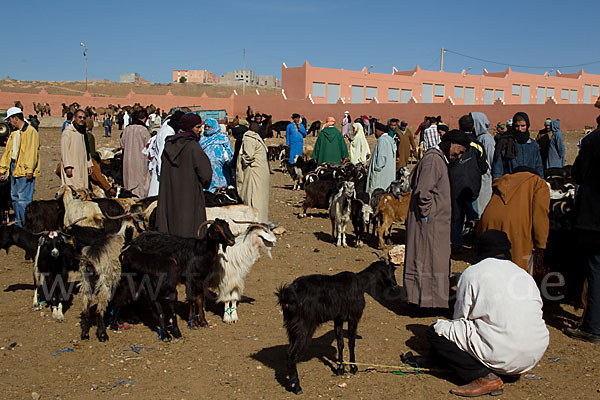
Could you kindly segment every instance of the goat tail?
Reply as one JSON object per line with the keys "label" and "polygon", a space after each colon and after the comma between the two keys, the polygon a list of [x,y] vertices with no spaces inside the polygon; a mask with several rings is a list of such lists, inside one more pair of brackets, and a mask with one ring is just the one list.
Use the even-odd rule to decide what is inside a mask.
{"label": "goat tail", "polygon": [[274,293],[278,300],[278,303],[281,307],[284,313],[284,317],[296,309],[297,299],[295,291],[288,285],[281,285]]}

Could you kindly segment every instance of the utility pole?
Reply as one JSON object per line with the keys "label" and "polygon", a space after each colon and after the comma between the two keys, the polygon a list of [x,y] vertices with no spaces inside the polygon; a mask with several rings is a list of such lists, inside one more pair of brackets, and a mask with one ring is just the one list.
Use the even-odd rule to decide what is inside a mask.
{"label": "utility pole", "polygon": [[440,65],[440,69],[441,73],[443,71],[444,55],[444,53],[447,51],[443,48],[441,48],[441,54]]}
{"label": "utility pole", "polygon": [[245,95],[245,85],[246,79],[245,74],[245,59],[246,51],[244,47],[243,49],[243,66],[242,70],[243,86],[243,95]]}
{"label": "utility pole", "polygon": [[84,57],[85,67],[85,87],[86,93],[88,90],[88,85],[87,66],[87,47],[84,42],[80,42],[80,47],[81,45],[84,49],[84,54],[83,52]]}

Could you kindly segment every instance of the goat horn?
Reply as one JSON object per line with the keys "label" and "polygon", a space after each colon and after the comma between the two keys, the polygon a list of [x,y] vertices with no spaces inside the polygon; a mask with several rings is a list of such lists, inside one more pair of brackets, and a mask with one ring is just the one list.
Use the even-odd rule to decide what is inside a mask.
{"label": "goat horn", "polygon": [[143,214],[140,212],[136,212],[138,213],[127,213],[115,216],[111,216],[107,214],[105,216],[109,219],[114,220],[118,220],[125,217],[141,216]]}
{"label": "goat horn", "polygon": [[231,219],[233,220],[231,221],[237,224],[247,224],[261,226],[267,226],[267,224],[258,222],[256,221],[239,221]]}
{"label": "goat horn", "polygon": [[5,224],[6,226],[10,226],[15,224],[18,223],[23,222],[20,220],[14,220],[16,221],[12,221]]}
{"label": "goat horn", "polygon": [[197,232],[197,235],[198,237],[203,227],[207,225],[211,224],[215,222],[214,220],[207,220],[205,221],[199,225]]}
{"label": "goat horn", "polygon": [[565,215],[565,211],[564,209],[567,204],[567,203],[568,202],[564,201],[560,203],[560,206],[561,214]]}
{"label": "goat horn", "polygon": [[85,220],[86,219],[88,218],[84,216],[85,217],[81,217],[77,219],[67,226],[64,228],[67,229],[81,221]]}

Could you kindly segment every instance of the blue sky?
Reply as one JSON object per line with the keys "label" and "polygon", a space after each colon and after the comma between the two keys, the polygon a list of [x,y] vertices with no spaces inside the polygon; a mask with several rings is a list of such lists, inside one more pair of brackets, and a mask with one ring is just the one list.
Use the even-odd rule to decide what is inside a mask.
{"label": "blue sky", "polygon": [[[394,65],[400,70],[411,69],[417,64],[426,69],[439,69],[440,48],[492,61],[545,68],[530,69],[513,67],[514,70],[541,74],[553,67],[600,61],[600,45],[597,22],[600,9],[599,1],[470,1],[370,1],[306,0],[302,1],[270,0],[181,1],[172,3],[163,1],[101,1],[95,2],[25,1],[2,4],[4,56],[0,64],[0,77],[28,80],[82,80],[84,76],[82,49],[78,43],[83,40],[88,46],[88,74],[90,79],[118,80],[121,72],[137,72],[153,82],[169,82],[172,69],[206,69],[221,74],[242,67],[242,49],[246,47],[246,66],[258,73],[280,75],[283,60],[289,66],[299,66],[307,59],[314,66],[350,69],[373,65],[372,71],[390,73]],[[448,52],[445,56],[445,71],[457,72],[470,67],[473,74],[480,74],[484,67],[491,71],[505,70],[506,66],[473,60]],[[600,74],[600,62],[582,67],[586,72]],[[578,71],[580,67],[560,68],[563,73]]]}

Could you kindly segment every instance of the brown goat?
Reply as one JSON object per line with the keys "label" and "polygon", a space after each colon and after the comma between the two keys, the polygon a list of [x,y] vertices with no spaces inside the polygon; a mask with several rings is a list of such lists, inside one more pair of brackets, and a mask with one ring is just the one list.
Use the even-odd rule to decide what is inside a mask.
{"label": "brown goat", "polygon": [[410,200],[411,192],[400,194],[400,198],[395,197],[392,193],[387,193],[382,196],[374,214],[377,218],[378,223],[377,232],[379,247],[381,249],[386,248],[384,238],[385,234],[391,227],[394,222],[400,222],[404,223],[406,219]]}

